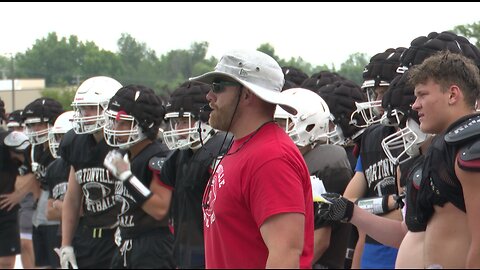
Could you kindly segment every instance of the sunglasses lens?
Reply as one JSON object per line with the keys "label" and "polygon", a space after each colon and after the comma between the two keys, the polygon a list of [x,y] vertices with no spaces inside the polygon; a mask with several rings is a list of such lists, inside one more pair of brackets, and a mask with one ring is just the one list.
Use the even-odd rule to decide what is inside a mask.
{"label": "sunglasses lens", "polygon": [[218,94],[216,93],[220,93],[221,92],[223,87],[222,86],[220,83],[212,83],[212,92]]}
{"label": "sunglasses lens", "polygon": [[241,86],[241,84],[235,82],[231,82],[223,81],[221,82],[215,82],[211,84],[211,88],[212,92],[216,94],[221,93],[224,91],[226,86]]}

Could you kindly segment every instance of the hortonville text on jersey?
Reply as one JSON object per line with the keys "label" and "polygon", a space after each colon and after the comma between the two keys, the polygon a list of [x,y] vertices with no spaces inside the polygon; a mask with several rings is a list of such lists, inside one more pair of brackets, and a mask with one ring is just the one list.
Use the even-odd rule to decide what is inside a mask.
{"label": "hortonville text on jersey", "polygon": [[79,182],[79,184],[90,182],[96,182],[109,184],[113,184],[116,182],[109,178],[109,174],[106,170],[105,168],[85,168],[75,172],[77,181]]}

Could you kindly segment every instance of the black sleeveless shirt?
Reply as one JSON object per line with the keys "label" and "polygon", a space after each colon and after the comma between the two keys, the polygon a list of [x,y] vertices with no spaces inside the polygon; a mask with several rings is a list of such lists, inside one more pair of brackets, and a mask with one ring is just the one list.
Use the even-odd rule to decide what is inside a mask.
{"label": "black sleeveless shirt", "polygon": [[[129,193],[128,189],[124,188],[120,181],[119,182],[120,186],[117,187],[116,192],[116,200],[120,207],[119,220],[119,225],[122,239],[130,239],[135,238],[142,234],[161,227],[168,227],[168,216],[161,220],[157,220],[144,211],[141,207]],[[131,162],[131,169],[133,174],[145,187],[149,188],[152,180],[153,174],[159,174],[159,171],[153,170],[149,168],[149,161],[155,157],[160,159],[159,161],[164,160],[170,151],[164,144],[154,141],[143,149],[139,154],[135,156]]]}
{"label": "black sleeveless shirt", "polygon": [[76,180],[82,188],[83,198],[84,223],[91,227],[110,227],[117,223],[117,215],[119,212],[119,207],[115,202],[115,191],[116,187],[115,182],[119,182],[109,172],[104,166],[103,162],[108,152],[113,148],[107,145],[104,139],[97,143],[92,134],[76,134],[72,129],[64,135],[59,147],[60,155],[64,160],[74,168]]}

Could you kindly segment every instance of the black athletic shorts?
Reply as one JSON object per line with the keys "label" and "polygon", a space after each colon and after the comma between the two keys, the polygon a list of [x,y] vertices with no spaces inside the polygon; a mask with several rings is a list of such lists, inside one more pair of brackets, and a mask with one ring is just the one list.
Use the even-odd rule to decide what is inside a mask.
{"label": "black athletic shorts", "polygon": [[116,246],[114,240],[114,235],[116,228],[111,229],[99,228],[92,228],[81,223],[78,226],[76,233],[73,240],[73,245],[78,267],[81,269],[109,269]]}
{"label": "black athletic shorts", "polygon": [[121,247],[117,247],[112,262],[111,269],[126,269],[124,268],[132,269],[174,269],[175,267],[173,256],[173,236],[168,227],[164,227],[145,233],[138,237],[131,240],[131,246],[126,248],[127,252],[121,252],[124,240]]}
{"label": "black athletic shorts", "polygon": [[33,226],[32,238],[35,257],[35,265],[38,267],[43,267],[50,266],[53,268],[59,268],[60,266],[59,258],[54,249],[61,246],[61,237],[58,235],[59,225],[40,225],[37,227]]}
{"label": "black athletic shorts", "polygon": [[20,253],[20,236],[18,223],[17,214],[11,214],[13,215],[3,216],[0,219],[0,257],[6,256],[10,256],[15,255]]}

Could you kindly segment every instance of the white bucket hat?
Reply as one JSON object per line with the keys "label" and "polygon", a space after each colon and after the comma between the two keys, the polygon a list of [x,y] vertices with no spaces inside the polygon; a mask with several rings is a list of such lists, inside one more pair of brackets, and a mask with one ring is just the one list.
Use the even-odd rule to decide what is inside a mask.
{"label": "white bucket hat", "polygon": [[199,81],[210,84],[216,79],[221,78],[229,78],[233,79],[252,91],[256,95],[261,99],[269,103],[280,105],[284,110],[295,116],[297,111],[294,105],[289,101],[288,97],[281,95],[281,91],[284,84],[284,75],[278,63],[273,58],[266,54],[259,51],[234,51],[224,54],[217,64],[214,71],[206,73],[200,76],[188,79],[194,81]]}

